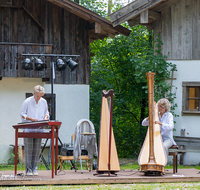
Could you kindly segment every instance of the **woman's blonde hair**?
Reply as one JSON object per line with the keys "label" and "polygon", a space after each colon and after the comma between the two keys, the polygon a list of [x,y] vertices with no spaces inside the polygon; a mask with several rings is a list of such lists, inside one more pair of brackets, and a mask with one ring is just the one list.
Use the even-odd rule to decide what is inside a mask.
{"label": "woman's blonde hair", "polygon": [[33,90],[33,94],[37,93],[42,94],[42,97],[45,93],[45,91],[43,87],[39,85],[38,85],[34,87]]}
{"label": "woman's blonde hair", "polygon": [[167,100],[169,99],[164,98],[160,99],[157,103],[158,107],[160,105],[165,107],[165,112],[169,112],[171,107],[171,105],[169,101]]}

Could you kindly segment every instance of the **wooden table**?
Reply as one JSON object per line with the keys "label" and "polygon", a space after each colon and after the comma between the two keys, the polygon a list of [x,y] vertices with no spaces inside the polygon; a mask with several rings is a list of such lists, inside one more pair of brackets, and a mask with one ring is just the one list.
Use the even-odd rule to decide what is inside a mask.
{"label": "wooden table", "polygon": [[[58,146],[58,129],[60,128],[61,124],[61,122],[57,121],[41,121],[39,122],[21,123],[12,126],[15,130],[15,175],[17,175],[17,161],[18,143],[18,138],[42,138],[51,139],[52,146],[51,151],[52,169],[52,178],[54,178],[54,138],[56,138],[56,149],[55,153],[56,157],[55,166],[55,175],[57,175],[57,164]],[[42,127],[42,128],[44,127],[52,130],[49,132],[40,133],[24,132],[18,132],[18,129],[30,128],[33,129],[33,128],[38,129]]]}

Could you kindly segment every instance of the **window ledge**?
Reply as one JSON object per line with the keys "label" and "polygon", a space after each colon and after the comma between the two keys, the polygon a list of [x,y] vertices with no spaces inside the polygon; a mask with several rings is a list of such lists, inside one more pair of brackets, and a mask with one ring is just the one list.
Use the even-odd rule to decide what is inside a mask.
{"label": "window ledge", "polygon": [[182,115],[189,114],[196,115],[194,114],[200,115],[200,111],[182,111]]}

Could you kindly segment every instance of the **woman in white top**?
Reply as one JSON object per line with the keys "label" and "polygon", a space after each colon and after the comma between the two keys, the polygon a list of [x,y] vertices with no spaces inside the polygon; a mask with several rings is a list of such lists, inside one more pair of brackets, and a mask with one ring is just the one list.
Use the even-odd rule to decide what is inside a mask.
{"label": "woman in white top", "polygon": [[[159,100],[157,104],[159,112],[159,121],[155,121],[155,124],[159,124],[161,128],[161,134],[163,142],[163,143],[165,150],[167,156],[168,154],[168,150],[172,145],[176,145],[176,143],[173,138],[173,127],[174,129],[173,115],[169,112],[171,107],[170,102],[165,98],[163,98]],[[142,126],[148,126],[149,124],[149,116],[142,121]]]}
{"label": "woman in white top", "polygon": [[[21,116],[22,122],[31,122],[36,121],[47,120],[49,119],[49,115],[48,108],[46,100],[41,97],[45,94],[43,86],[38,85],[34,87],[33,92],[33,96],[30,97],[26,99],[23,103],[20,116]],[[38,175],[37,170],[37,165],[39,160],[39,156],[41,147],[41,138],[24,138],[25,154],[26,174],[27,175]],[[26,129],[23,131],[28,132],[33,132],[37,133],[40,132],[44,132],[44,129]]]}

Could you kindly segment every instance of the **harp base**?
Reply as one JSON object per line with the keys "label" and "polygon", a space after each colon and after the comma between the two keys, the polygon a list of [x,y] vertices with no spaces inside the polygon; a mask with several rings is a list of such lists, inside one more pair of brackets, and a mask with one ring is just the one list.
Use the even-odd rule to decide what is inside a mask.
{"label": "harp base", "polygon": [[117,176],[116,172],[119,172],[117,171],[95,171],[98,173],[93,174],[94,176],[99,175],[108,174],[106,175],[111,176],[111,175],[114,176],[112,175]]}
{"label": "harp base", "polygon": [[161,175],[164,173],[164,167],[165,166],[154,163],[148,163],[146,164],[142,164],[140,167],[140,171],[145,173],[145,175],[153,175],[151,174],[158,175],[156,174]]}

